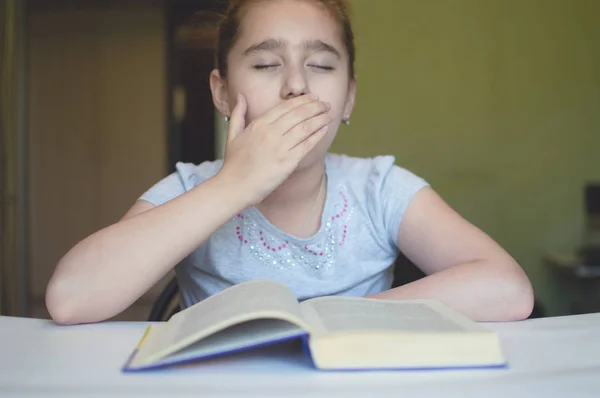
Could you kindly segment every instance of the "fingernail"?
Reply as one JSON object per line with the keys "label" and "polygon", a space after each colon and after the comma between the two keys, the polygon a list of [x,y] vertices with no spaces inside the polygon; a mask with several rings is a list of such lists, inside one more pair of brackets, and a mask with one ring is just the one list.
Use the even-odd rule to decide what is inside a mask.
{"label": "fingernail", "polygon": [[332,109],[331,108],[331,104],[327,102],[325,102],[325,108],[328,110]]}

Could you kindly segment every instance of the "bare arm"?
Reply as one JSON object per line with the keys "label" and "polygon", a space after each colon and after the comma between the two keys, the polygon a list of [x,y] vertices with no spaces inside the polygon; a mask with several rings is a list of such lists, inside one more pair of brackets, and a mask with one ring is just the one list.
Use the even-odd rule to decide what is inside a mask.
{"label": "bare arm", "polygon": [[329,121],[327,105],[312,96],[302,96],[282,102],[249,124],[245,125],[246,103],[244,97],[240,95],[231,116],[225,159],[222,168],[216,176],[191,190],[156,208],[145,202],[136,203],[122,220],[91,235],[73,247],[59,262],[46,290],[46,304],[51,316],[57,323],[70,324],[102,321],[123,311],[149,289],[180,261],[199,246],[215,231],[237,212],[261,201],[292,173],[300,161],[325,135]]}
{"label": "bare arm", "polygon": [[531,313],[533,302],[533,291],[529,280],[521,268],[514,259],[486,234],[460,216],[443,201],[435,191],[428,187],[417,193],[409,206],[401,223],[398,235],[398,244],[400,249],[413,263],[429,275],[417,281],[371,296],[375,298],[400,299],[429,298],[437,299],[478,321],[504,321],[524,319]]}
{"label": "bare arm", "polygon": [[91,235],[79,243],[61,259],[49,284],[46,295],[46,303],[51,316],[57,323],[66,324],[96,322],[109,318],[123,311],[154,285],[180,261],[197,247],[211,234],[245,205],[243,195],[235,190],[228,182],[217,177],[158,207],[142,201],[137,202],[122,220]]}

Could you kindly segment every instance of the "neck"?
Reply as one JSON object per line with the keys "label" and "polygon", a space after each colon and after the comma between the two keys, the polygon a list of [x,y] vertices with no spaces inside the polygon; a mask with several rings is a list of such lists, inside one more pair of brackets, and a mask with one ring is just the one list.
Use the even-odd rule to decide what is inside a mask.
{"label": "neck", "polygon": [[266,210],[280,210],[293,209],[315,200],[323,182],[325,168],[324,167],[324,162],[320,162],[311,167],[296,171],[283,183],[257,206],[261,211]]}

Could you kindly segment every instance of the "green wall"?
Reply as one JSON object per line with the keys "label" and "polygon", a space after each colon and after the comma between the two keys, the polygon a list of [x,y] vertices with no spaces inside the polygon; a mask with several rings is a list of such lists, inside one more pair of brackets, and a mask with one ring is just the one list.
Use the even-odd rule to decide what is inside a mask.
{"label": "green wall", "polygon": [[600,23],[600,1],[590,0],[553,1],[547,0],[436,0],[353,0],[352,5],[357,48],[358,97],[350,128],[343,125],[331,151],[360,156],[394,154],[398,164],[426,178],[449,203],[468,219],[486,231],[516,257],[531,278],[538,298],[546,305],[550,314],[565,313],[568,288],[551,276],[541,259],[546,251],[568,250],[578,245],[584,232],[583,187],[585,180],[600,180]]}

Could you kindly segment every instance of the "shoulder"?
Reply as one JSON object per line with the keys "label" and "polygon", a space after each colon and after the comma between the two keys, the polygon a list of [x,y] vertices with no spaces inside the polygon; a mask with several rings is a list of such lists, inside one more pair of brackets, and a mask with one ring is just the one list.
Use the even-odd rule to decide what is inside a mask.
{"label": "shoulder", "polygon": [[216,175],[222,166],[222,160],[217,160],[203,162],[199,164],[179,162],[175,164],[175,170],[170,174],[159,181],[142,195],[139,199],[144,200],[156,206],[164,203],[190,190]]}
{"label": "shoulder", "polygon": [[389,155],[362,158],[349,156],[340,154],[328,154],[326,160],[326,165],[328,174],[332,174],[336,179],[356,188],[361,185],[368,191],[380,191],[387,188],[393,188],[393,190],[407,190],[412,191],[420,188],[428,184],[425,180],[413,172],[396,164],[396,157]]}
{"label": "shoulder", "polygon": [[384,246],[395,250],[399,227],[409,205],[417,193],[429,185],[426,180],[411,171],[396,164],[395,156],[380,156],[369,158],[358,158],[333,154],[327,157],[327,170],[332,172],[336,180],[348,188],[355,200],[355,205],[363,209],[363,213],[368,216],[376,231],[376,234]]}
{"label": "shoulder", "polygon": [[217,160],[213,161],[206,161],[199,164],[179,162],[175,164],[175,173],[187,191],[211,178],[218,173],[222,166],[222,160]]}

